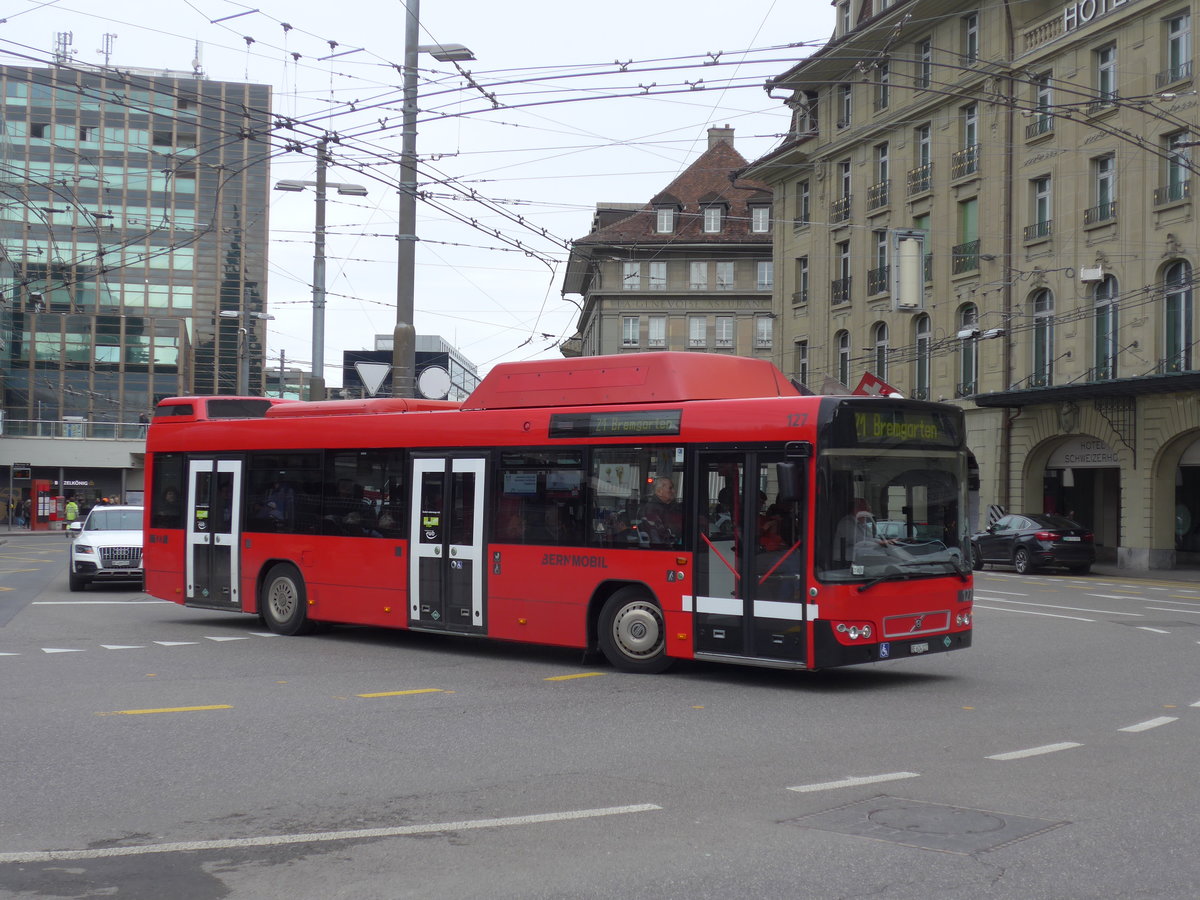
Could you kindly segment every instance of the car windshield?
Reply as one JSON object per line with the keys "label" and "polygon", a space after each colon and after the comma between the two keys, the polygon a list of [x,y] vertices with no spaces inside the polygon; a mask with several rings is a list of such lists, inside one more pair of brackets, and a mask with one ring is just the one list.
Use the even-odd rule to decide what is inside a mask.
{"label": "car windshield", "polygon": [[965,572],[968,567],[964,553],[965,488],[961,458],[957,453],[931,450],[921,452],[844,450],[834,449],[823,453],[820,462],[822,488],[818,492],[816,574],[825,582],[871,582],[883,579],[937,576]]}
{"label": "car windshield", "polygon": [[141,531],[143,522],[143,513],[140,509],[103,509],[95,510],[89,515],[85,529],[89,531]]}

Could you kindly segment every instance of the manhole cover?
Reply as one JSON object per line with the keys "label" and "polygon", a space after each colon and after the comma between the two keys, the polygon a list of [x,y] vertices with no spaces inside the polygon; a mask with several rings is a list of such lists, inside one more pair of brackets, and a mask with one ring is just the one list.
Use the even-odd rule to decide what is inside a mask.
{"label": "manhole cover", "polygon": [[881,796],[791,820],[787,824],[886,841],[925,849],[966,854],[989,850],[1051,830],[1068,823],[974,809],[949,806],[886,796]]}

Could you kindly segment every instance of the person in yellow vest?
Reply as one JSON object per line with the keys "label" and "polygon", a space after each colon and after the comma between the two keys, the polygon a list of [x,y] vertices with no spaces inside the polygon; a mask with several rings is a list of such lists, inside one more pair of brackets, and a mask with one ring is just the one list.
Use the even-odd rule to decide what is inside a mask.
{"label": "person in yellow vest", "polygon": [[66,500],[64,510],[68,528],[78,517],[79,513],[79,508],[77,503],[73,496]]}

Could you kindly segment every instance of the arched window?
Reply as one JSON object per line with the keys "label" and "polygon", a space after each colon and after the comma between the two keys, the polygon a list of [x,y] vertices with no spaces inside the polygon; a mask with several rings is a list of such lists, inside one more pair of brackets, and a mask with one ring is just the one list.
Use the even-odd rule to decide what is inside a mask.
{"label": "arched window", "polygon": [[1092,380],[1109,380],[1117,377],[1118,334],[1118,286],[1116,278],[1108,274],[1096,287],[1094,293],[1094,366]]}
{"label": "arched window", "polygon": [[888,360],[889,340],[887,323],[879,322],[872,328],[874,349],[873,362],[874,374],[884,382],[888,377]]}
{"label": "arched window", "polygon": [[1054,338],[1054,300],[1052,292],[1046,288],[1033,293],[1031,305],[1033,310],[1034,324],[1032,347],[1032,369],[1030,385],[1034,387],[1044,387],[1053,384]]}
{"label": "arched window", "polygon": [[956,391],[956,397],[972,396],[977,392],[978,356],[978,310],[975,304],[969,302],[958,309],[958,332],[960,344],[959,353],[959,380]]}
{"label": "arched window", "polygon": [[921,314],[916,319],[914,323],[915,341],[915,364],[913,397],[917,399],[930,399],[930,366],[932,333],[929,315]]}
{"label": "arched window", "polygon": [[1175,261],[1168,266],[1164,275],[1164,372],[1183,372],[1192,370],[1192,348],[1193,312],[1190,265],[1184,261]]}
{"label": "arched window", "polygon": [[837,359],[837,379],[844,385],[849,386],[850,370],[850,339],[849,332],[841,329],[835,336]]}

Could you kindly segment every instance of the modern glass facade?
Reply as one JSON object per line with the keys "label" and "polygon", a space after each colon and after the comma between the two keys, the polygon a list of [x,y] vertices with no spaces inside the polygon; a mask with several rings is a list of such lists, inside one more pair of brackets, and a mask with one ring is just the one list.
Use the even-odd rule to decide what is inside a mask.
{"label": "modern glass facade", "polygon": [[264,309],[267,256],[271,87],[212,81],[193,74],[72,66],[37,68],[2,66],[0,70],[0,392],[6,421],[85,422],[88,436],[117,435],[165,395],[235,393],[244,354],[251,394],[263,393],[264,322],[249,315]]}

